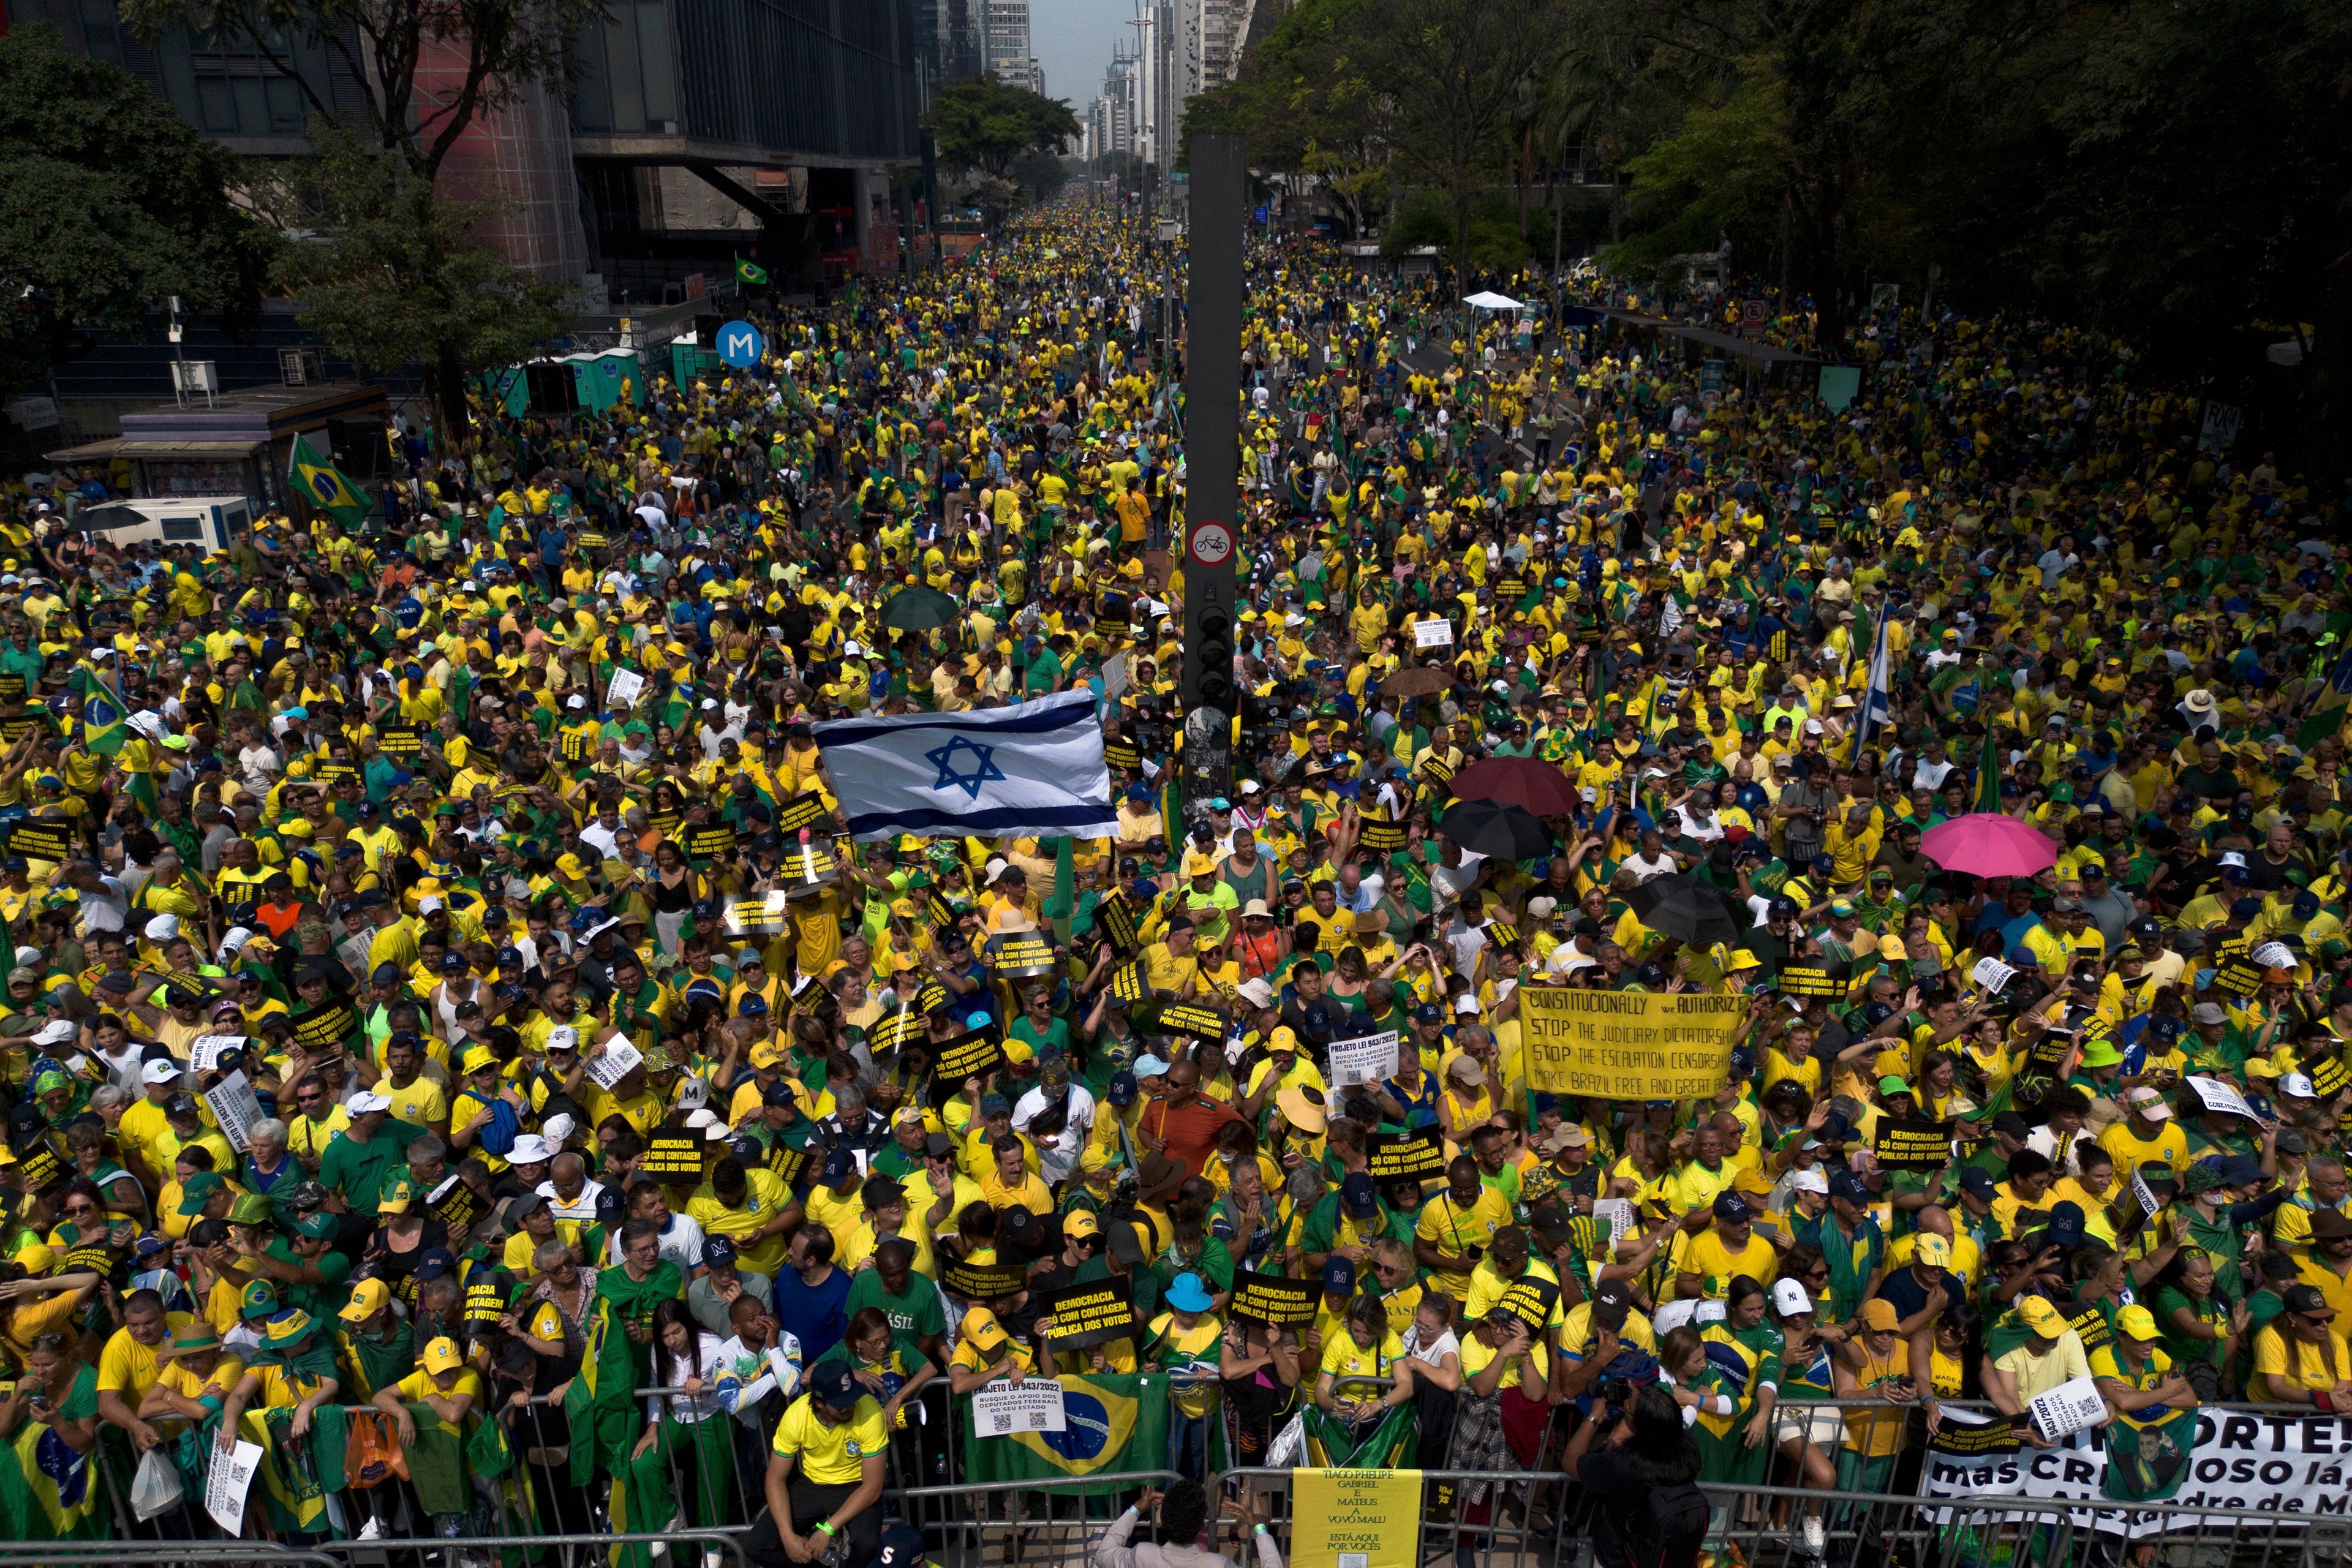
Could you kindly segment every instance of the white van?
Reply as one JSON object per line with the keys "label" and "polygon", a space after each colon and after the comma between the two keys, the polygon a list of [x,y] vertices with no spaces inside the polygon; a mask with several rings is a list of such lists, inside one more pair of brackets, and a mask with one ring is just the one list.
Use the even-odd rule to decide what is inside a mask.
{"label": "white van", "polygon": [[97,536],[120,548],[143,542],[172,546],[194,544],[208,554],[225,552],[235,540],[252,533],[252,503],[246,496],[159,497],[116,500],[80,510],[70,527]]}

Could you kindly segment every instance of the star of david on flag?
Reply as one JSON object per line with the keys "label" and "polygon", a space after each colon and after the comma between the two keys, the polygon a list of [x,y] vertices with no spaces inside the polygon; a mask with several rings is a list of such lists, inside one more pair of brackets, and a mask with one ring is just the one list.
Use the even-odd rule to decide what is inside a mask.
{"label": "star of david on flag", "polygon": [[[962,734],[957,734],[945,745],[923,753],[939,769],[939,776],[933,789],[962,788],[968,799],[976,801],[986,783],[1004,780],[1006,776],[994,762],[995,747],[978,745]],[[970,754],[971,771],[968,773],[958,773],[958,751]]]}
{"label": "star of david on flag", "polygon": [[1016,705],[957,713],[843,720],[814,725],[812,731],[853,837],[871,842],[901,835],[1018,835],[1107,837],[1117,831],[1098,713],[1091,691],[1081,689]]}

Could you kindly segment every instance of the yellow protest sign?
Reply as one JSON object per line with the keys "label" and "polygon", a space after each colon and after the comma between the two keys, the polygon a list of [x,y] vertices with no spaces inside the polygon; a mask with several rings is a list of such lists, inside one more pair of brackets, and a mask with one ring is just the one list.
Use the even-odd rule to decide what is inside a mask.
{"label": "yellow protest sign", "polygon": [[1291,1562],[1330,1565],[1334,1568],[1418,1568],[1423,1485],[1421,1470],[1302,1468],[1292,1471],[1294,1499]]}
{"label": "yellow protest sign", "polygon": [[1725,1082],[1732,1043],[1750,1004],[1748,995],[1733,994],[1605,992],[1524,985],[1518,991],[1522,1047],[1528,1081],[1536,1090],[1609,1099],[1679,1100],[1711,1097]]}

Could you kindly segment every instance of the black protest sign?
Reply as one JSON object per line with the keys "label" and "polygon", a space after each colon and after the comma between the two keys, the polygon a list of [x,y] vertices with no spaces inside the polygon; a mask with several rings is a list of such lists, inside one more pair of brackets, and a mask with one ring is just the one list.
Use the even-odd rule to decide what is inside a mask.
{"label": "black protest sign", "polygon": [[1141,754],[1134,742],[1125,741],[1105,740],[1103,746],[1104,760],[1108,767],[1130,773],[1139,771],[1141,764]]}
{"label": "black protest sign", "polygon": [[1026,1270],[1020,1265],[1004,1264],[979,1266],[956,1263],[945,1266],[940,1283],[952,1295],[974,1301],[988,1301],[1016,1295],[1026,1287]]}
{"label": "black protest sign", "polygon": [[2246,957],[2233,955],[2223,960],[2216,968],[2212,981],[2214,988],[2243,999],[2254,997],[2267,983],[2267,969]]}
{"label": "black protest sign", "polygon": [[2352,1071],[2336,1054],[2330,1053],[2305,1058],[2303,1068],[2312,1079],[2317,1095],[2322,1100],[2330,1099],[2352,1084]]}
{"label": "black protest sign", "polygon": [[575,763],[586,761],[595,753],[599,742],[595,731],[566,731],[560,733],[558,740],[561,759],[565,763]]}
{"label": "black protest sign", "polygon": [[1228,1317],[1262,1323],[1273,1329],[1311,1324],[1317,1316],[1320,1287],[1318,1281],[1240,1270],[1234,1275]]}
{"label": "black protest sign", "polygon": [[689,858],[699,859],[713,858],[731,853],[737,846],[737,834],[734,826],[724,825],[705,825],[689,829],[686,844],[686,852]]}
{"label": "black protest sign", "polygon": [[1134,911],[1122,892],[1113,891],[1097,902],[1094,914],[1097,928],[1109,940],[1115,950],[1123,955],[1134,953],[1139,944],[1139,932]]}
{"label": "black protest sign", "polygon": [[935,930],[944,931],[957,924],[956,913],[951,903],[936,889],[926,893],[924,910],[926,918]]}
{"label": "black protest sign", "polygon": [[508,1295],[504,1283],[494,1277],[485,1281],[467,1284],[464,1305],[465,1321],[470,1324],[496,1323],[508,1310]]}
{"label": "black protest sign", "polygon": [[814,829],[830,822],[831,813],[821,795],[813,793],[802,795],[786,803],[777,815],[774,826],[775,831],[781,834],[796,833],[803,828]]}
{"label": "black protest sign", "polygon": [[8,852],[35,859],[60,862],[71,856],[74,840],[68,826],[62,823],[26,820],[16,823],[8,836]]}
{"label": "black protest sign", "polygon": [[429,1215],[449,1226],[470,1226],[486,1212],[486,1207],[478,1193],[459,1177],[453,1175],[446,1180],[440,1188],[428,1198],[427,1207]]}
{"label": "black protest sign", "polygon": [[2076,1331],[2086,1355],[2104,1346],[2114,1343],[2114,1335],[2106,1318],[2099,1307],[2094,1304],[2075,1314],[2069,1321],[2069,1325]]}
{"label": "black protest sign", "polygon": [[1051,971],[1056,962],[1051,939],[1035,933],[1021,933],[997,939],[998,945],[987,955],[991,968],[1000,975],[1016,979]]}
{"label": "black protest sign", "polygon": [[1148,994],[1144,980],[1140,960],[1133,960],[1120,965],[1112,973],[1109,989],[1114,998],[1131,1005],[1144,1002]]}
{"label": "black protest sign", "polygon": [[1058,1346],[1086,1346],[1139,1334],[1142,1326],[1133,1305],[1131,1282],[1124,1278],[1114,1277],[1039,1292],[1037,1317],[1051,1320],[1050,1342]]}
{"label": "black protest sign", "polygon": [[1775,986],[1782,994],[1800,997],[1835,998],[1844,994],[1846,984],[1833,976],[1827,968],[1817,965],[1782,965],[1776,973]]}
{"label": "black protest sign", "polygon": [[37,1192],[64,1179],[65,1170],[59,1159],[44,1139],[15,1150],[16,1162],[8,1173],[9,1181],[26,1192]]}
{"label": "black protest sign", "polygon": [[1225,1037],[1226,1023],[1221,1015],[1211,1009],[1187,1005],[1173,1005],[1160,1008],[1153,1031],[1162,1035],[1182,1035],[1206,1043],[1221,1044]]}
{"label": "black protest sign", "polygon": [[295,1041],[307,1054],[338,1048],[359,1026],[356,1013],[347,1002],[332,1001],[292,1016],[290,1021]]}
{"label": "black protest sign", "polygon": [[770,1150],[767,1160],[767,1169],[775,1175],[787,1191],[797,1190],[814,1159],[809,1151],[779,1143]]}
{"label": "black protest sign", "polygon": [[1560,1288],[1557,1283],[1536,1278],[1522,1278],[1507,1289],[1498,1303],[1528,1327],[1533,1335],[1541,1335],[1560,1297]]}
{"label": "black protest sign", "polygon": [[866,1029],[866,1042],[870,1054],[900,1051],[908,1042],[921,1042],[927,1035],[927,1015],[921,1008],[908,1006],[898,1008],[880,1017]]}
{"label": "black protest sign", "polygon": [[1441,1129],[1431,1127],[1402,1133],[1370,1133],[1365,1142],[1369,1173],[1376,1182],[1402,1177],[1425,1178],[1444,1175],[1445,1166]]}
{"label": "black protest sign", "polygon": [[1360,822],[1359,847],[1366,852],[1381,855],[1391,855],[1404,849],[1408,841],[1407,829],[1402,822],[1367,818]]}
{"label": "black protest sign", "polygon": [[1951,1158],[1951,1132],[1948,1121],[1882,1117],[1874,1129],[1872,1146],[1874,1158],[1882,1169],[1919,1173],[1934,1171]]}
{"label": "black protest sign", "polygon": [[1000,1036],[992,1026],[971,1031],[941,1043],[934,1048],[933,1074],[937,1079],[952,1084],[991,1071],[999,1065],[1003,1057]]}
{"label": "black protest sign", "polygon": [[1947,1420],[1942,1423],[1931,1441],[1931,1449],[1936,1456],[1964,1459],[2014,1454],[2020,1446],[2018,1427],[2006,1421],[1990,1421],[1978,1426]]}
{"label": "black protest sign", "polygon": [[698,1181],[702,1174],[705,1141],[699,1132],[657,1133],[647,1140],[646,1152],[638,1166],[639,1173],[659,1179]]}
{"label": "black protest sign", "polygon": [[387,724],[379,729],[377,739],[378,749],[386,755],[399,758],[413,758],[422,753],[425,743],[425,727],[419,724]]}

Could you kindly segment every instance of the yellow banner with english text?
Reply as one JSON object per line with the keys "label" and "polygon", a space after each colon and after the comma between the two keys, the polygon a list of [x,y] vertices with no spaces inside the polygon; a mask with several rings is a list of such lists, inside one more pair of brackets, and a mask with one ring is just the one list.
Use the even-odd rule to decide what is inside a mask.
{"label": "yellow banner with english text", "polygon": [[1518,991],[1522,1051],[1528,1081],[1535,1089],[1559,1094],[1623,1100],[1682,1100],[1712,1097],[1727,1077],[1729,1054],[1749,1005],[1749,997],[1738,994],[1608,992],[1524,985]]}

